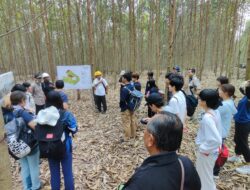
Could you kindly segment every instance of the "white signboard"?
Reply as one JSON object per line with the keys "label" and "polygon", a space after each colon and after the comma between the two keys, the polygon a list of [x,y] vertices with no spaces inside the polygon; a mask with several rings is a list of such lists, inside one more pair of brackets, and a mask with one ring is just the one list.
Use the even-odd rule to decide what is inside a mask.
{"label": "white signboard", "polygon": [[4,96],[5,95],[9,93],[14,85],[15,84],[13,72],[10,72],[2,74],[0,76],[0,103],[1,105],[1,101]]}
{"label": "white signboard", "polygon": [[59,80],[63,80],[65,84],[64,88],[67,89],[91,89],[92,87],[91,68],[91,66],[89,65],[83,65],[81,66],[57,66],[57,77]]}

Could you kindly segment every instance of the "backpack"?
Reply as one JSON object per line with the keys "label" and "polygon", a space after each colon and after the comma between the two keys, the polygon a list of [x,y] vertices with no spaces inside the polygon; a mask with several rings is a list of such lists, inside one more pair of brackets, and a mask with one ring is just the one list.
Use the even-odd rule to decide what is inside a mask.
{"label": "backpack", "polygon": [[40,151],[40,157],[43,158],[49,158],[59,160],[64,158],[66,151],[66,139],[65,132],[66,126],[62,119],[64,117],[65,111],[60,111],[60,117],[57,122],[58,123],[54,126],[45,125],[37,124],[37,125],[35,129],[35,135],[38,141],[38,143]]}
{"label": "backpack", "polygon": [[33,130],[27,126],[25,122],[21,116],[20,117],[21,113],[25,110],[22,110],[18,111],[17,115],[13,120],[9,122],[4,126],[5,130],[5,134],[8,147],[9,154],[15,159],[17,160],[26,156],[36,147],[37,143],[36,139],[35,139]]}
{"label": "backpack", "polygon": [[133,86],[133,90],[132,91],[130,90],[126,87],[123,87],[129,91],[129,99],[127,103],[128,105],[128,109],[133,112],[137,110],[139,108],[143,98],[143,94],[140,91],[136,90]]}
{"label": "backpack", "polygon": [[194,95],[192,91],[191,90],[192,94],[193,95],[186,95],[186,93],[182,90],[180,91],[182,91],[184,95],[186,100],[187,114],[189,117],[193,116],[194,112],[195,112],[196,108],[198,105],[198,100]]}

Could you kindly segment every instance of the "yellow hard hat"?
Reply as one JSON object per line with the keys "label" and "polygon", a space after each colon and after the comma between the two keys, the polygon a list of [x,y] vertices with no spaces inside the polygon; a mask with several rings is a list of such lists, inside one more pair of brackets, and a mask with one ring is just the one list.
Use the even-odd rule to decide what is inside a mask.
{"label": "yellow hard hat", "polygon": [[95,78],[97,76],[101,76],[103,74],[99,71],[96,71],[94,75],[95,75]]}

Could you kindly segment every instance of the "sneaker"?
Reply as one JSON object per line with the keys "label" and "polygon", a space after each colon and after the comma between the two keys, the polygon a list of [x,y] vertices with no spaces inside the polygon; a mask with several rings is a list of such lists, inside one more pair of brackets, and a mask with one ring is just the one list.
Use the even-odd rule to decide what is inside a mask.
{"label": "sneaker", "polygon": [[229,157],[228,160],[230,162],[232,162],[241,163],[242,161],[240,157],[241,156],[231,156],[233,157]]}
{"label": "sneaker", "polygon": [[236,172],[241,173],[239,174],[250,175],[250,165],[246,165],[238,168],[236,168]]}

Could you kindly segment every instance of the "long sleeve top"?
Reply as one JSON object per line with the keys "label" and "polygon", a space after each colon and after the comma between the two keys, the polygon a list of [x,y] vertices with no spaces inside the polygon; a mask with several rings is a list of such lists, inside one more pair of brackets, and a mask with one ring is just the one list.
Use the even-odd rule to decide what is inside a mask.
{"label": "long sleeve top", "polygon": [[206,112],[203,117],[200,123],[200,127],[197,134],[196,140],[196,144],[199,152],[207,154],[218,152],[218,150],[222,143],[222,134],[221,121],[220,114],[218,110],[209,110],[209,112]]}
{"label": "long sleeve top", "polygon": [[246,123],[250,122],[250,108],[247,108],[247,104],[249,100],[248,100],[246,96],[244,97],[239,101],[237,109],[238,110],[237,115],[236,113],[234,117],[235,121],[235,122],[240,123]]}

